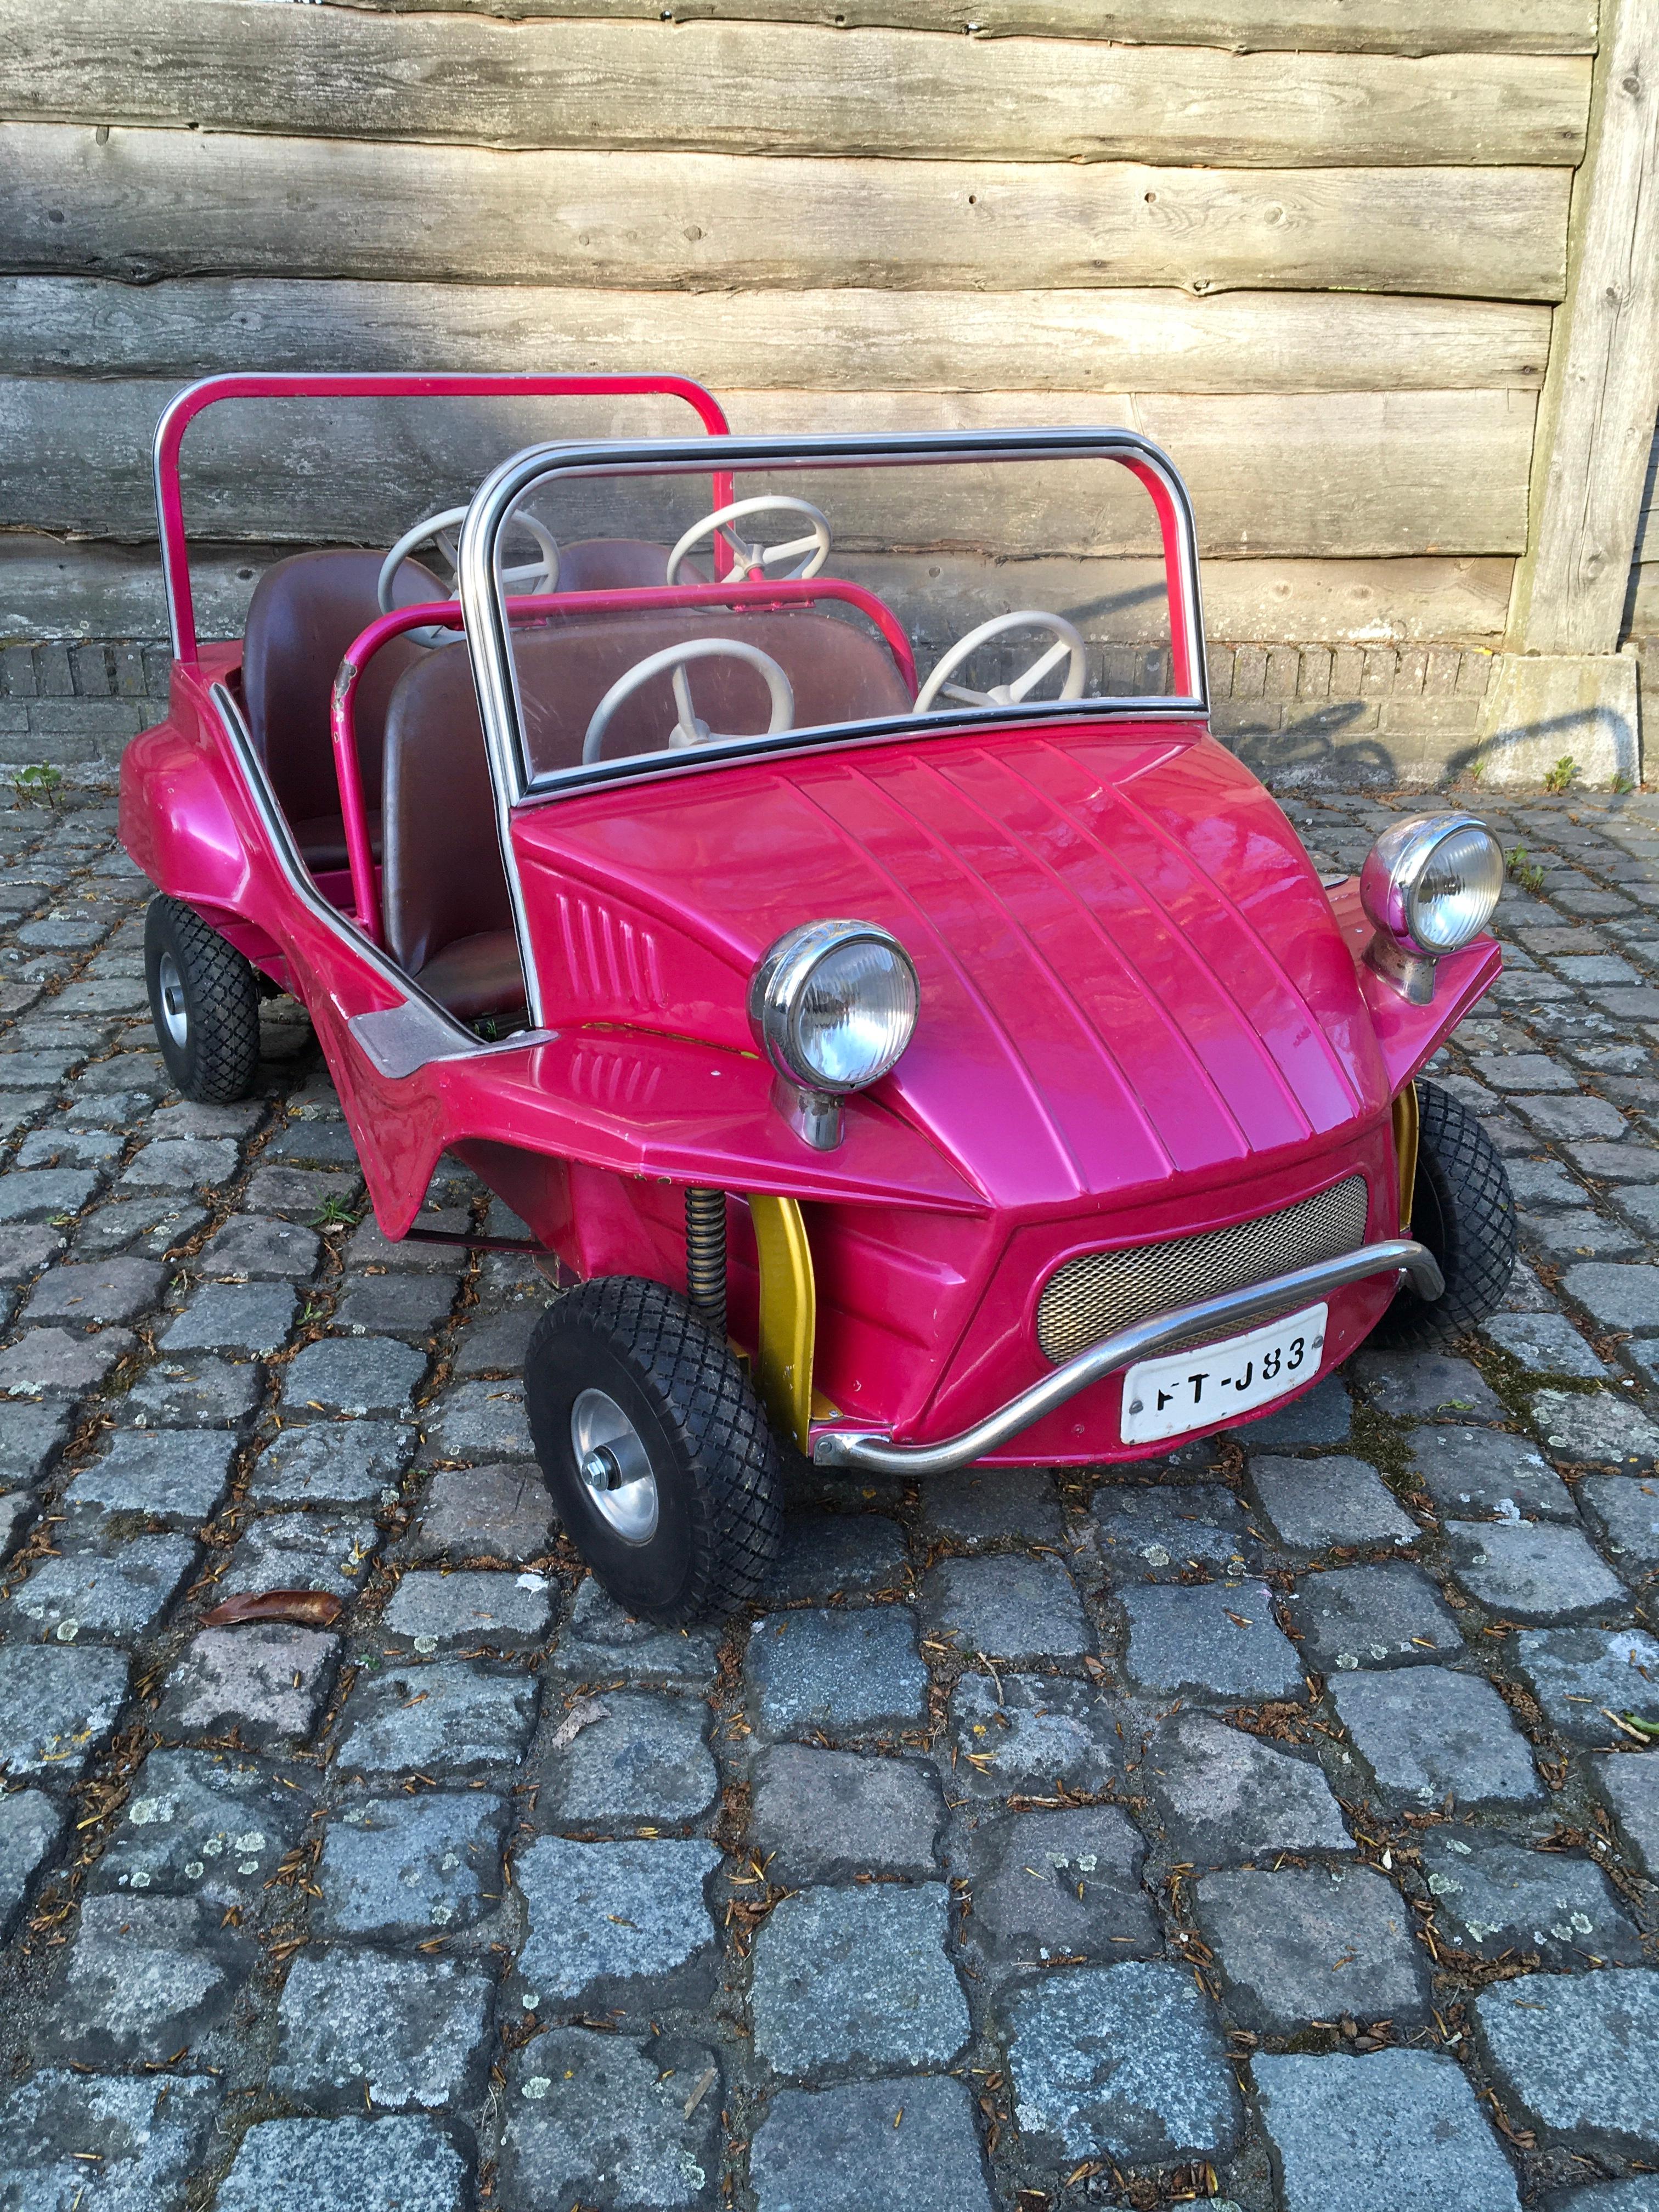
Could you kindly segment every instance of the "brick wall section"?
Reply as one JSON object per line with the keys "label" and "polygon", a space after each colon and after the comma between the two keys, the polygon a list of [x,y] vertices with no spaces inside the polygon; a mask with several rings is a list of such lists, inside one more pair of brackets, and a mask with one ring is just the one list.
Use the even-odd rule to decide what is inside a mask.
{"label": "brick wall section", "polygon": [[[1238,644],[1208,647],[1213,729],[1270,782],[1393,787],[1449,782],[1471,765],[1492,655],[1474,648]],[[75,642],[10,645],[0,649],[0,775],[37,763],[94,775],[115,765],[127,738],[160,718],[167,696],[168,649],[161,642]],[[1109,653],[1104,678],[1109,690],[1125,696],[1162,690],[1170,683],[1167,654],[1124,647]]]}

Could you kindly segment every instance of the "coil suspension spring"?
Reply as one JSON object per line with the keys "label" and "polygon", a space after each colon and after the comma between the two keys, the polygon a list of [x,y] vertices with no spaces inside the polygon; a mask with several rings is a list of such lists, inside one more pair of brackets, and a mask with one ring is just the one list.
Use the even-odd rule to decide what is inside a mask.
{"label": "coil suspension spring", "polygon": [[721,1343],[726,1337],[727,1278],[726,1195],[723,1191],[690,1187],[685,1192],[687,1291],[691,1307]]}

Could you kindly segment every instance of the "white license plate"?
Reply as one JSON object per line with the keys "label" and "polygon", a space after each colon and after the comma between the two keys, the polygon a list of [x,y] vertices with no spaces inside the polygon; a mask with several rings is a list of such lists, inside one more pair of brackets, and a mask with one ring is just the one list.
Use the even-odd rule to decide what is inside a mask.
{"label": "white license plate", "polygon": [[1273,1401],[1310,1380],[1319,1369],[1326,1328],[1327,1308],[1322,1303],[1239,1336],[1137,1364],[1126,1372],[1122,1396],[1121,1438],[1127,1443],[1158,1441],[1226,1421]]}

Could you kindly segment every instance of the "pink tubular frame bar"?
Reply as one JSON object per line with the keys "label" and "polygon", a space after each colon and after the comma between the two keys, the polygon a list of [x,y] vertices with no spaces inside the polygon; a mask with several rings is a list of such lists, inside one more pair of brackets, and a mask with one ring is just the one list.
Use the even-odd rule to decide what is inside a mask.
{"label": "pink tubular frame bar", "polygon": [[[198,415],[222,400],[267,398],[617,397],[659,395],[678,398],[692,407],[710,434],[727,435],[730,428],[717,400],[695,380],[676,376],[426,374],[225,374],[205,379],[180,391],[163,410],[154,442],[154,476],[164,579],[174,660],[194,665],[198,649],[179,478],[179,453],[185,432]],[[714,499],[716,507],[731,503],[733,490],[729,471],[714,475]]]}
{"label": "pink tubular frame bar", "polygon": [[[862,586],[840,580],[761,580],[744,584],[650,586],[538,595],[507,601],[508,615],[621,612],[720,606],[757,609],[803,605],[830,598],[850,605],[866,615],[880,632],[914,700],[919,686],[912,647],[900,623],[879,598]],[[331,725],[356,923],[375,945],[384,945],[380,900],[368,829],[355,731],[355,698],[362,674],[375,653],[392,637],[420,627],[465,628],[460,605],[454,601],[398,608],[371,623],[353,641],[337,672],[331,692]]]}

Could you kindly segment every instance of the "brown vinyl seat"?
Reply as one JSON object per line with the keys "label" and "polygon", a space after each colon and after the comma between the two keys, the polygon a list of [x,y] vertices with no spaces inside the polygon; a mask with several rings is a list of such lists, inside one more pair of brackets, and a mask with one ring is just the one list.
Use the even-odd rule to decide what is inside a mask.
{"label": "brown vinyl seat", "polygon": [[[464,1020],[520,1007],[525,998],[482,731],[466,649],[459,645],[428,653],[400,678],[386,720],[384,912],[387,945],[394,957],[429,993]],[[810,610],[735,614],[690,609],[683,613],[571,614],[514,633],[514,644],[532,764],[538,774],[580,763],[589,719],[608,688],[637,662],[667,645],[718,635],[758,646],[782,665],[795,692],[797,726],[908,714],[911,697],[885,647],[844,621]],[[696,710],[716,731],[763,730],[769,699],[763,678],[746,664],[711,659],[694,665],[690,677]],[[669,678],[651,682],[618,708],[605,740],[605,757],[659,749],[677,718]]]}
{"label": "brown vinyl seat", "polygon": [[[242,678],[251,736],[307,864],[314,872],[343,868],[347,860],[330,724],[330,704],[335,672],[354,640],[380,613],[376,588],[384,553],[368,550],[330,550],[291,556],[264,572],[252,598],[244,636]],[[391,640],[373,659],[357,690],[354,723],[372,841],[377,857],[381,850],[382,750],[387,704],[399,679],[428,650],[407,637]],[[411,561],[400,569],[395,597],[400,605],[446,597],[442,587],[430,572]]]}
{"label": "brown vinyl seat", "polygon": [[562,592],[581,592],[664,586],[669,548],[646,541],[618,538],[598,538],[576,541],[560,548],[558,589]]}

